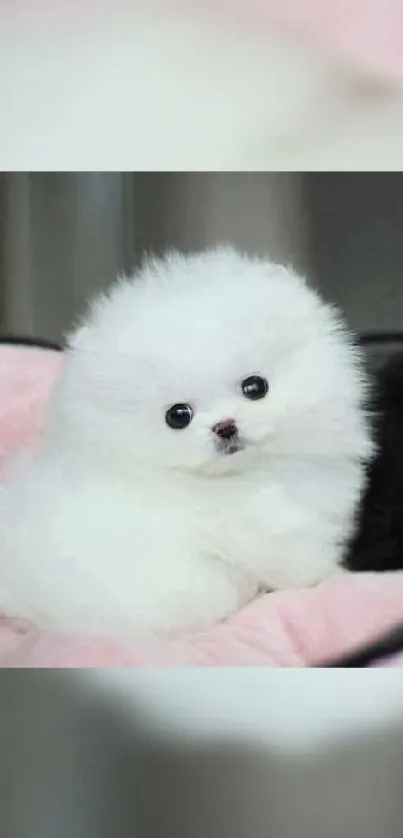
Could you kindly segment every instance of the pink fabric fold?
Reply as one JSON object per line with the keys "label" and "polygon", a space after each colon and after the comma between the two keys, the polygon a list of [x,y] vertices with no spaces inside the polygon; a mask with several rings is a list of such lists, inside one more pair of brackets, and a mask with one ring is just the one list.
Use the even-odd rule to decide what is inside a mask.
{"label": "pink fabric fold", "polygon": [[[270,594],[250,605],[227,622],[213,627],[208,631],[187,637],[173,639],[137,638],[120,642],[102,638],[92,639],[38,632],[35,628],[6,618],[0,626],[0,667],[66,668],[159,667],[300,667],[320,664],[376,638],[402,618],[403,588],[403,573],[378,575],[371,574],[332,579],[313,589],[296,592],[292,591]],[[384,662],[390,666],[403,666],[403,657]]]}

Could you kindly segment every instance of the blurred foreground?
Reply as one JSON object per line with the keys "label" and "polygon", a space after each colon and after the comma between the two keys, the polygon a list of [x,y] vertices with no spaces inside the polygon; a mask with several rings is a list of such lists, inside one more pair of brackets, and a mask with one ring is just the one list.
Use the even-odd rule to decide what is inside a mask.
{"label": "blurred foreground", "polygon": [[403,678],[401,671],[349,672],[301,671],[122,671],[106,673],[2,672],[0,688],[0,726],[3,770],[0,785],[0,832],[3,838],[130,838],[134,836],[193,838],[242,838],[249,834],[256,838],[318,838],[323,836],[365,838],[399,838],[403,814],[401,780],[403,765]]}

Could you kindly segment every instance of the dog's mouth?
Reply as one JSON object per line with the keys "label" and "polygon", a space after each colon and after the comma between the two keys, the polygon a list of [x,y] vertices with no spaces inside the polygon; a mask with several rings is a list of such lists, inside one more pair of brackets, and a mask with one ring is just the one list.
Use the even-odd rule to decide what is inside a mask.
{"label": "dog's mouth", "polygon": [[246,445],[245,441],[240,438],[239,436],[235,436],[228,440],[222,439],[217,442],[216,445],[218,453],[227,456],[233,455],[241,452],[245,449]]}

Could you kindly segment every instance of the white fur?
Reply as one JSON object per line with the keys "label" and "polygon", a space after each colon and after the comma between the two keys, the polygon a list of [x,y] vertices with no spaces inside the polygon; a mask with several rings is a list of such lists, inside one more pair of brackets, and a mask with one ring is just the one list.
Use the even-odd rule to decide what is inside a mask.
{"label": "white fur", "polygon": [[[1,606],[44,626],[109,631],[144,629],[165,631],[188,628],[223,618],[262,590],[314,584],[337,572],[345,539],[349,535],[364,478],[363,463],[372,453],[363,403],[365,388],[359,356],[337,314],[291,270],[226,249],[190,256],[171,254],[161,261],[148,261],[135,277],[121,280],[108,295],[96,300],[86,320],[71,338],[64,370],[50,406],[49,419],[40,454],[26,457],[9,477],[1,508]],[[246,443],[246,449],[229,457],[219,453],[213,442],[212,425],[228,416],[234,418]],[[171,430],[164,421],[166,408],[174,402],[191,402],[196,415],[186,430]],[[262,374],[271,384],[267,398],[252,403],[243,397],[239,382],[249,374]]]}

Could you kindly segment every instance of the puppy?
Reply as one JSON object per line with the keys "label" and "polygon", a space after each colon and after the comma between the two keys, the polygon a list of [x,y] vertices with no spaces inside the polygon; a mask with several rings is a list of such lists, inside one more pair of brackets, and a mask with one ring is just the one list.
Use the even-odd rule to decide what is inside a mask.
{"label": "puppy", "polygon": [[373,451],[365,409],[366,387],[359,351],[335,310],[324,303],[292,270],[225,248],[190,256],[172,253],[162,260],[149,260],[134,277],[120,280],[111,291],[94,302],[85,320],[70,338],[63,372],[52,398],[40,451],[25,455],[7,476],[1,495],[1,609],[33,621],[43,628],[96,632],[173,631],[191,629],[221,620],[264,590],[312,585],[339,571],[365,480],[365,465]]}

